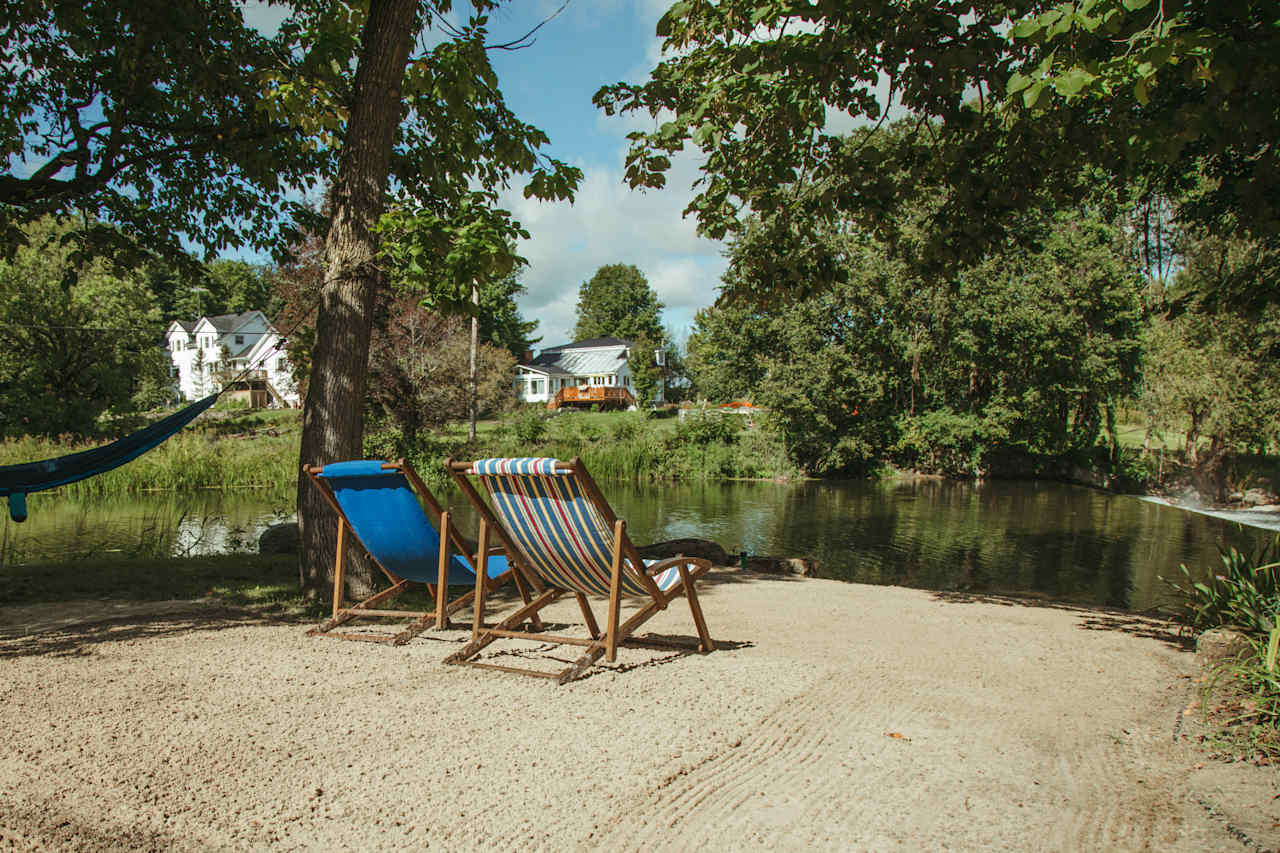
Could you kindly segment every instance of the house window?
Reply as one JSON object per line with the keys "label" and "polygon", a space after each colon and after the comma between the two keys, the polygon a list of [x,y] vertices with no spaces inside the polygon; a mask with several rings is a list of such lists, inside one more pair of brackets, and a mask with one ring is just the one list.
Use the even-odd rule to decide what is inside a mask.
{"label": "house window", "polygon": [[531,394],[537,395],[542,393],[542,380],[532,380],[530,384],[531,390]]}
{"label": "house window", "polygon": [[244,345],[244,335],[235,335],[235,345]]}

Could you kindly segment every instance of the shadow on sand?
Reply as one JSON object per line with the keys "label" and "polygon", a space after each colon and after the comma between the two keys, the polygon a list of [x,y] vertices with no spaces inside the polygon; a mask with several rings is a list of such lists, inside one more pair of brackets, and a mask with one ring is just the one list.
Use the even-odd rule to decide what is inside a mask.
{"label": "shadow on sand", "polygon": [[932,594],[937,601],[954,604],[982,603],[1009,606],[1043,608],[1069,612],[1079,615],[1078,627],[1084,630],[1115,631],[1146,639],[1153,639],[1180,651],[1194,651],[1195,639],[1184,626],[1172,620],[1121,610],[1056,602],[1037,597],[1006,594],[937,591]]}

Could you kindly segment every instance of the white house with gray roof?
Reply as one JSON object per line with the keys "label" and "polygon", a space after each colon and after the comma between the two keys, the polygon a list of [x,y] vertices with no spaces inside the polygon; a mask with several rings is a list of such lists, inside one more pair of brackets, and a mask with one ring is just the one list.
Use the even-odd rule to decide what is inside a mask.
{"label": "white house with gray roof", "polygon": [[537,357],[518,366],[515,387],[521,402],[548,404],[553,407],[575,403],[585,404],[625,400],[627,405],[635,405],[632,375],[627,362],[633,342],[617,338],[601,337],[543,349]]}
{"label": "white house with gray roof", "polygon": [[292,376],[292,370],[282,346],[280,336],[260,310],[204,317],[194,322],[173,321],[166,334],[166,344],[171,360],[171,374],[183,399],[196,400],[220,390],[222,380],[239,377],[252,367],[242,384],[253,405],[259,404],[291,407],[299,406],[299,395]]}

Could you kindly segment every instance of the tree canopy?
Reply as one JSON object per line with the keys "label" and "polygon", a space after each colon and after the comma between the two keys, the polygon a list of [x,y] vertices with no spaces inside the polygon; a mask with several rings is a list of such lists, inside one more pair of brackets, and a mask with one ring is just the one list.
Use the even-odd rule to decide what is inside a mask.
{"label": "tree canopy", "polygon": [[641,271],[635,265],[609,264],[599,268],[593,277],[580,286],[577,307],[577,322],[573,333],[576,341],[600,337],[615,337],[633,341],[643,338],[652,342],[665,343],[666,334],[661,321],[662,304]]}
{"label": "tree canopy", "polygon": [[119,276],[105,262],[78,262],[73,256],[75,228],[48,218],[27,226],[27,245],[15,251],[13,258],[0,262],[0,413],[0,435],[43,434],[96,435],[97,418],[108,410],[125,411],[132,409],[135,395],[145,387],[153,390],[169,386],[167,354],[157,343],[160,318],[144,281],[138,276]]}
{"label": "tree canopy", "polygon": [[329,154],[292,131],[281,117],[263,109],[263,79],[275,74],[295,74],[299,55],[278,39],[267,39],[244,23],[242,2],[224,0],[52,3],[36,0],[3,0],[0,9],[5,25],[0,42],[0,150],[7,160],[0,178],[0,228],[9,249],[21,242],[21,227],[51,213],[81,212],[100,224],[78,250],[121,252],[139,244],[182,260],[182,238],[211,253],[230,247],[278,248],[291,237],[295,220],[306,212],[293,199],[320,170]]}
{"label": "tree canopy", "polygon": [[[1014,449],[1033,454],[1062,454],[1091,449],[1107,424],[1107,411],[1134,392],[1139,378],[1142,282],[1129,264],[1121,231],[1090,214],[1070,211],[1024,220],[1018,238],[949,281],[924,275],[873,239],[835,227],[822,230],[807,254],[827,256],[843,270],[826,288],[766,311],[751,303],[733,300],[699,313],[689,341],[688,366],[697,389],[719,401],[744,396],[768,407],[794,460],[807,471],[828,472],[858,470],[888,456],[927,470],[969,474],[982,469],[982,454],[995,449]],[[759,259],[777,250],[766,231],[748,227],[731,246],[726,288],[754,289],[737,279],[758,275],[770,266]]]}
{"label": "tree canopy", "polygon": [[[794,212],[793,222],[844,217],[879,231],[925,187],[940,187],[942,202],[932,214],[928,254],[951,264],[965,264],[1004,238],[1019,213],[1044,202],[1082,199],[1100,185],[1179,198],[1179,214],[1222,231],[1240,229],[1262,236],[1280,231],[1280,49],[1280,24],[1269,4],[1249,1],[1213,3],[1118,0],[1010,5],[1003,2],[813,3],[806,0],[675,2],[658,23],[666,57],[641,84],[620,83],[602,88],[594,99],[607,113],[645,111],[659,119],[655,130],[633,132],[626,177],[633,187],[662,187],[673,155],[691,145],[705,156],[696,195],[687,210],[712,237],[740,228],[744,213]],[[908,128],[873,145],[867,132],[848,139],[834,127],[849,123],[879,130],[890,117],[902,117]],[[1206,180],[1191,194],[1189,174]]]}

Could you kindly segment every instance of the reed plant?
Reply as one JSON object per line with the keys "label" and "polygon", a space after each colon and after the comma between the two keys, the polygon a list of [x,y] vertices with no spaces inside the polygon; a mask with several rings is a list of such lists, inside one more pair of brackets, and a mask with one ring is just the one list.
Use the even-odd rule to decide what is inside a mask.
{"label": "reed plant", "polygon": [[[60,488],[62,495],[97,496],[149,491],[179,491],[201,489],[261,488],[288,489],[296,483],[300,434],[296,410],[265,417],[257,413],[229,419],[203,419],[126,465]],[[98,446],[106,442],[83,442],[64,437],[51,439],[29,436],[0,442],[0,465],[18,464],[66,455]]]}
{"label": "reed plant", "polygon": [[1269,634],[1280,611],[1280,562],[1276,559],[1280,550],[1280,538],[1264,543],[1256,552],[1247,553],[1234,548],[1219,548],[1220,565],[1202,577],[1200,572],[1194,572],[1185,564],[1180,565],[1181,580],[1163,579],[1181,598],[1184,609],[1182,619],[1194,628],[1204,629],[1222,625],[1230,625],[1252,633]]}
{"label": "reed plant", "polygon": [[1280,761],[1280,563],[1276,558],[1280,548],[1280,538],[1267,542],[1255,553],[1242,552],[1235,548],[1220,548],[1220,564],[1203,579],[1183,564],[1179,581],[1164,580],[1182,597],[1182,619],[1198,630],[1226,625],[1242,633],[1247,649],[1237,657],[1214,664],[1207,674],[1202,695],[1203,709],[1215,726],[1214,741],[1233,752],[1247,754],[1269,762]]}
{"label": "reed plant", "polygon": [[1214,741],[1228,752],[1252,756],[1265,763],[1280,763],[1280,618],[1266,635],[1247,635],[1251,651],[1231,660],[1221,662],[1212,667],[1205,681],[1202,696],[1202,711],[1215,722]]}

